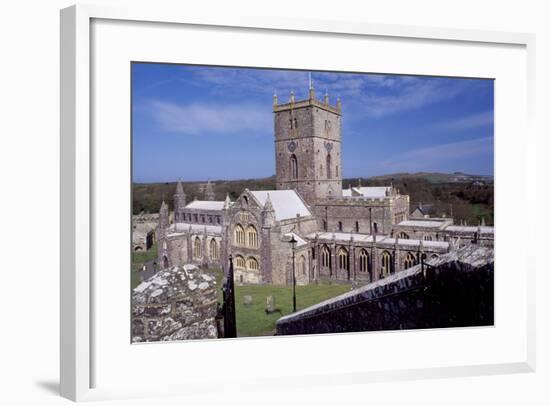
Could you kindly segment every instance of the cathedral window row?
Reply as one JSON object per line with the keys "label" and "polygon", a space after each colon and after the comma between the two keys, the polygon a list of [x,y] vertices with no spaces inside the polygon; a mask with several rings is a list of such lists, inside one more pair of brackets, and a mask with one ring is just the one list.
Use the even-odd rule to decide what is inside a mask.
{"label": "cathedral window row", "polygon": [[234,228],[234,242],[236,246],[239,246],[251,248],[258,248],[258,234],[256,229],[253,225],[249,225],[246,230],[238,223]]}
{"label": "cathedral window row", "polygon": [[217,224],[221,224],[221,216],[206,215],[202,214],[200,216],[197,214],[187,213],[183,212],[178,218],[177,216],[177,221],[180,222],[203,223],[203,224],[207,223],[207,222],[211,224],[215,223]]}
{"label": "cathedral window row", "polygon": [[234,264],[236,269],[241,270],[251,270],[255,271],[259,270],[259,263],[256,258],[252,257],[249,257],[245,260],[244,256],[238,255],[235,257]]}

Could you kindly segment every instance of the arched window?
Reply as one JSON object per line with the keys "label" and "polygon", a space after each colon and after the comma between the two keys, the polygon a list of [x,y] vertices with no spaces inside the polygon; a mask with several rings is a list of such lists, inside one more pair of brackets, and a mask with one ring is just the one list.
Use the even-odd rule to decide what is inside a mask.
{"label": "arched window", "polygon": [[357,232],[361,231],[360,230],[359,222],[357,220],[355,223],[355,231]]}
{"label": "arched window", "polygon": [[359,256],[359,271],[361,272],[365,272],[369,271],[369,257],[368,253],[365,249],[361,249]]}
{"label": "arched window", "polygon": [[195,237],[194,241],[193,250],[193,255],[195,258],[199,258],[202,256],[201,249],[201,240],[199,237]]}
{"label": "arched window", "polygon": [[217,241],[213,238],[212,238],[210,242],[210,255],[211,259],[215,260],[219,259],[219,249]]}
{"label": "arched window", "polygon": [[331,177],[331,156],[329,153],[326,158],[326,175],[329,180]]}
{"label": "arched window", "polygon": [[343,247],[339,249],[338,254],[338,259],[339,269],[344,270],[349,270],[349,256],[348,251],[344,248]]}
{"label": "arched window", "polygon": [[410,252],[408,252],[405,258],[404,265],[404,269],[407,269],[415,265],[416,263],[416,259],[414,255]]}
{"label": "arched window", "polygon": [[243,227],[239,224],[237,224],[234,228],[234,235],[235,245],[241,246],[245,246],[245,233]]}
{"label": "arched window", "polygon": [[301,255],[298,260],[298,272],[302,272],[301,273],[304,277],[306,274],[306,260],[304,255]]}
{"label": "arched window", "polygon": [[330,252],[329,248],[325,245],[321,248],[321,263],[322,267],[326,268],[330,268],[330,262],[331,264],[330,257]]}
{"label": "arched window", "polygon": [[246,267],[249,270],[259,270],[259,265],[258,261],[254,258],[252,257],[247,258]]}
{"label": "arched window", "polygon": [[381,273],[383,277],[388,276],[391,270],[391,255],[388,251],[384,251],[382,254]]}
{"label": "arched window", "polygon": [[341,221],[339,221],[338,224],[338,230],[341,231],[343,230],[343,225]]}
{"label": "arched window", "polygon": [[248,246],[252,248],[257,248],[258,246],[258,237],[257,232],[255,227],[251,225],[249,225],[246,230],[247,242]]}
{"label": "arched window", "polygon": [[296,156],[293,153],[290,158],[290,169],[291,179],[297,179],[298,177],[298,164]]}
{"label": "arched window", "polygon": [[425,240],[423,241],[432,241],[433,237],[430,235],[425,235],[423,239]]}
{"label": "arched window", "polygon": [[409,239],[409,235],[408,234],[404,232],[401,232],[397,234],[397,238],[402,239]]}
{"label": "arched window", "polygon": [[245,261],[243,257],[239,255],[237,257],[236,255],[234,262],[235,268],[242,270],[246,269],[245,268]]}

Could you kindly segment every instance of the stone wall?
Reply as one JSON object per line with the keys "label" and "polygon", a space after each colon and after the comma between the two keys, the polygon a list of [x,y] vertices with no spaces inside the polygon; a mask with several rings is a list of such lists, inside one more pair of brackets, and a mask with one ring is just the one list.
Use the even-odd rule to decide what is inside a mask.
{"label": "stone wall", "polygon": [[419,265],[399,273],[282,318],[277,321],[277,335],[350,332],[425,328],[432,328],[494,325],[494,256],[492,248],[480,246],[468,246],[445,255],[431,262],[432,266],[425,266],[423,270]]}
{"label": "stone wall", "polygon": [[215,317],[217,313],[217,289],[215,276],[193,265],[185,265],[181,267],[175,267],[161,271],[136,287],[132,294],[132,342],[167,341],[177,340],[218,338],[218,331]]}

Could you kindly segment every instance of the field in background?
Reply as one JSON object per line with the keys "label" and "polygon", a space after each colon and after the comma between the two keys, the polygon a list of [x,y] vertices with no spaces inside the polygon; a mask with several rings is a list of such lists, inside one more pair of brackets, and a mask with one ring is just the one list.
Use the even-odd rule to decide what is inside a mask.
{"label": "field in background", "polygon": [[[393,184],[402,193],[410,195],[411,211],[420,203],[431,205],[430,214],[435,217],[445,215],[454,217],[455,223],[460,224],[463,220],[469,224],[477,225],[483,217],[487,225],[493,225],[494,204],[493,178],[475,175],[431,173],[419,173],[413,174],[403,173],[358,179],[343,179],[343,187],[356,186],[360,183],[364,186],[377,186]],[[138,214],[142,212],[158,213],[162,199],[167,202],[171,210],[173,206],[172,197],[174,193],[176,184],[172,183],[153,183],[141,184],[137,183],[133,185],[133,213]],[[240,195],[245,188],[252,190],[264,190],[275,189],[275,177],[229,181],[213,181],[215,185],[214,189],[217,200],[223,200],[228,193],[233,201]],[[182,182],[189,202],[196,198],[203,199],[204,182]]]}

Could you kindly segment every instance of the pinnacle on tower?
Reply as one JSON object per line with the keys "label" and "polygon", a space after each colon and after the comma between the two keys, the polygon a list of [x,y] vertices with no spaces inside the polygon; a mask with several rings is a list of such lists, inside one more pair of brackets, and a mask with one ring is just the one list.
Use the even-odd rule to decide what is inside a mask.
{"label": "pinnacle on tower", "polygon": [[341,100],[339,96],[338,95],[337,102],[337,108],[339,112],[341,112],[342,106]]}
{"label": "pinnacle on tower", "polygon": [[295,97],[293,89],[290,94],[290,103],[294,103],[295,101]]}
{"label": "pinnacle on tower", "polygon": [[309,74],[309,98],[310,100],[314,100],[315,98],[315,93],[313,85],[312,77],[311,76],[311,71]]}
{"label": "pinnacle on tower", "polygon": [[267,192],[267,197],[264,206],[264,211],[274,211],[274,209],[270,198],[270,194],[268,193]]}
{"label": "pinnacle on tower", "polygon": [[181,180],[178,180],[176,188],[176,194],[180,194],[178,195],[184,194],[182,182],[181,184]]}
{"label": "pinnacle on tower", "polygon": [[229,208],[231,201],[228,193],[227,192],[226,197],[224,203],[223,209],[225,210],[229,209]]}
{"label": "pinnacle on tower", "polygon": [[329,99],[328,90],[325,90],[324,99],[324,103],[325,105],[329,105]]}
{"label": "pinnacle on tower", "polygon": [[278,97],[276,91],[274,91],[273,98],[273,106],[277,106],[278,104]]}

